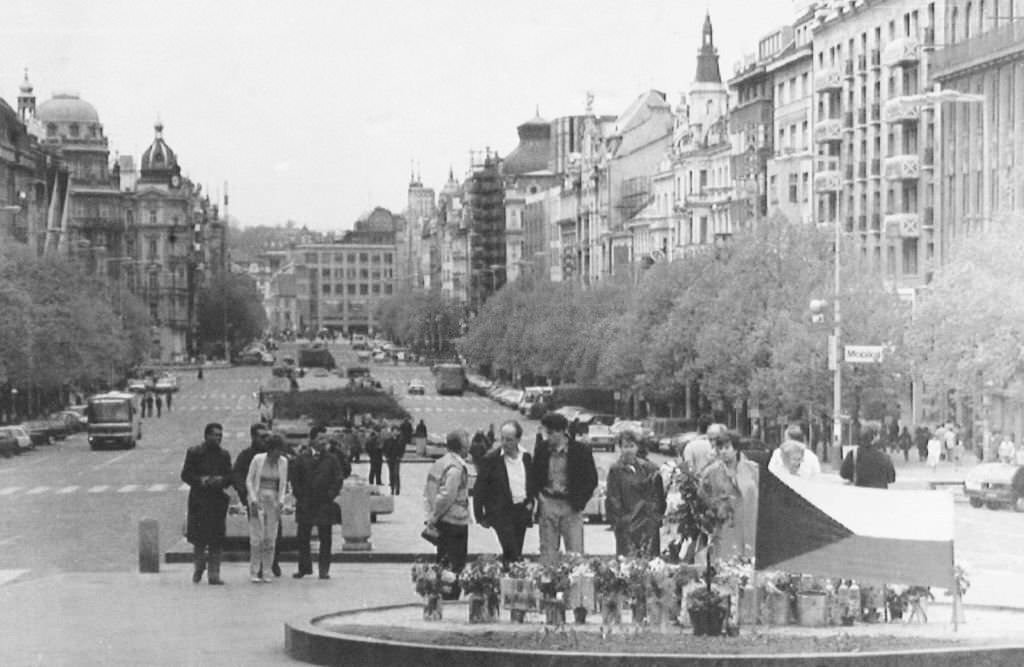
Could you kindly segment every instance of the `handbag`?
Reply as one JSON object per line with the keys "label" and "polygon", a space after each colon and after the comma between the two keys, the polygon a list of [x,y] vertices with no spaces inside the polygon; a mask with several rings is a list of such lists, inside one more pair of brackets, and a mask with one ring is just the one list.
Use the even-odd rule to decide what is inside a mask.
{"label": "handbag", "polygon": [[427,523],[421,533],[421,537],[425,540],[434,545],[437,546],[440,540],[440,534],[436,525]]}

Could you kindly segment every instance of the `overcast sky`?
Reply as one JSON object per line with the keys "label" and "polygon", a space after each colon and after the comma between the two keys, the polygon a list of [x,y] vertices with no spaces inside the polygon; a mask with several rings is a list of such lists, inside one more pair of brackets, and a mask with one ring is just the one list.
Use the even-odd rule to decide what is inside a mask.
{"label": "overcast sky", "polygon": [[357,215],[377,204],[401,212],[412,160],[419,162],[424,184],[441,189],[451,164],[459,176],[467,170],[469,150],[490,147],[505,155],[517,145],[516,125],[532,117],[536,106],[546,119],[583,112],[587,89],[595,92],[597,113],[618,114],[641,92],[651,87],[667,92],[674,105],[693,79],[704,11],[710,9],[724,77],[730,77],[736,60],[755,50],[758,38],[793,18],[792,0],[517,0],[264,1],[6,0],[0,38],[0,95],[15,107],[23,68],[28,67],[39,104],[64,89],[77,92],[96,107],[113,151],[139,157],[152,139],[154,120],[163,119],[165,140],[178,154],[184,173],[218,195],[229,182],[231,215],[245,225],[276,224],[289,219],[318,230],[349,229]]}

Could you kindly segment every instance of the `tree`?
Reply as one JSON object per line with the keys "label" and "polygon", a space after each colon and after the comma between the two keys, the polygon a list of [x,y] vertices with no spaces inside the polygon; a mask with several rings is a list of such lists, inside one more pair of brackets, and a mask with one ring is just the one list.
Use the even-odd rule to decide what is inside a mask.
{"label": "tree", "polygon": [[202,350],[207,353],[222,352],[225,339],[232,350],[238,351],[262,334],[267,325],[267,318],[255,281],[247,274],[222,272],[215,275],[199,292],[197,309],[198,331],[198,342]]}

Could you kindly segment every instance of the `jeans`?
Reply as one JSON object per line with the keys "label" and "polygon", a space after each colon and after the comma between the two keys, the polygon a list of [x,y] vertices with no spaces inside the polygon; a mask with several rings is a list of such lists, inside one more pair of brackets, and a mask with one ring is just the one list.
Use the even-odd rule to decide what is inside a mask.
{"label": "jeans", "polygon": [[388,459],[387,461],[389,472],[389,483],[391,491],[393,495],[400,495],[400,469],[401,459]]}
{"label": "jeans", "polygon": [[[310,544],[312,534],[313,524],[298,523],[297,528],[297,538],[299,551],[298,558],[298,571],[305,574],[313,574]],[[331,560],[332,540],[332,526],[328,524],[316,525],[319,539],[318,568],[320,575],[329,574]]]}
{"label": "jeans", "polygon": [[257,502],[259,507],[257,513],[249,515],[250,545],[250,577],[269,576],[274,559],[276,540],[280,522],[280,511],[276,490],[260,489]]}
{"label": "jeans", "polygon": [[[468,548],[468,526],[438,521],[437,526],[439,533],[436,562],[445,566],[456,574],[461,573],[466,564]],[[452,594],[442,595],[442,599],[458,600],[462,591],[457,583],[453,585]]]}
{"label": "jeans", "polygon": [[370,456],[370,470],[368,483],[371,484],[382,485],[382,475],[383,459],[380,457]]}
{"label": "jeans", "polygon": [[583,531],[583,519],[581,514],[573,510],[568,501],[548,497],[541,494],[539,498],[539,510],[538,519],[541,561],[553,562],[559,552],[560,542],[564,541],[565,551],[569,553],[583,553],[584,544]]}

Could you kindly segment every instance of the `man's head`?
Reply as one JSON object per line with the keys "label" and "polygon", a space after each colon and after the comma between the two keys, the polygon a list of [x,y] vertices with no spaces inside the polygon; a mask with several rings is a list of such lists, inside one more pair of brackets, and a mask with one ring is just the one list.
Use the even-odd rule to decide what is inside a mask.
{"label": "man's head", "polygon": [[312,439],[310,444],[313,451],[317,454],[324,452],[328,444],[328,439],[325,433],[320,433]]}
{"label": "man's head", "polygon": [[463,456],[468,448],[466,434],[461,431],[452,431],[447,434],[445,444],[447,451]]}
{"label": "man's head", "polygon": [[223,437],[223,428],[221,424],[217,423],[208,423],[204,429],[204,440],[207,445],[214,446],[219,446]]}
{"label": "man's head", "polygon": [[560,447],[568,442],[568,421],[564,415],[550,412],[541,417],[541,424],[546,438],[554,447]]}
{"label": "man's head", "polygon": [[785,430],[784,437],[785,435],[785,440],[794,441],[800,443],[804,443],[805,439],[803,431],[800,425],[796,424],[790,424]]}
{"label": "man's head", "polygon": [[625,463],[630,463],[634,462],[640,452],[640,446],[639,441],[635,434],[631,431],[625,431],[620,434],[619,440],[620,460]]}
{"label": "man's head", "polygon": [[712,442],[712,445],[718,439],[724,436],[728,429],[725,424],[717,423],[711,423],[706,430],[706,436],[708,440]]}
{"label": "man's head", "polygon": [[258,451],[267,451],[267,440],[270,432],[266,425],[262,423],[255,423],[251,425],[250,430],[251,445]]}
{"label": "man's head", "polygon": [[798,474],[804,457],[806,448],[803,443],[795,440],[786,440],[780,447],[781,456],[784,464],[789,472],[794,475]]}
{"label": "man's head", "polygon": [[515,420],[509,420],[502,424],[500,430],[500,440],[502,448],[505,454],[513,457],[518,455],[519,445],[522,435],[522,426]]}

